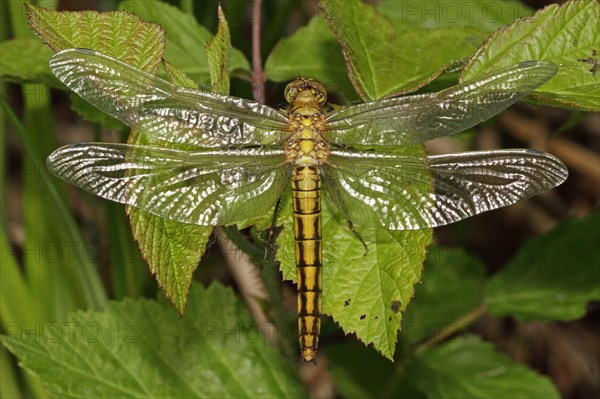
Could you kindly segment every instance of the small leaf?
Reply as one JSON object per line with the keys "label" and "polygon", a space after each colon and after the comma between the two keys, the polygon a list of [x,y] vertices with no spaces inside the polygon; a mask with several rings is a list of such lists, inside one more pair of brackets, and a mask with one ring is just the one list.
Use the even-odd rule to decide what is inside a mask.
{"label": "small leaf", "polygon": [[[419,281],[426,248],[431,242],[432,234],[430,229],[415,231],[389,231],[373,226],[354,226],[370,249],[367,255],[360,241],[348,230],[346,221],[339,214],[332,214],[329,203],[324,202],[322,207],[323,255],[324,259],[322,285],[322,312],[331,315],[346,333],[355,333],[360,340],[367,344],[372,343],[376,350],[391,360],[393,356],[403,311],[412,297],[414,284]],[[295,258],[295,251],[291,212],[288,207],[288,212],[282,211],[282,215],[290,215],[285,220],[285,228],[278,238],[279,250],[277,256],[281,263],[284,278],[297,281]]]}
{"label": "small leaf", "polygon": [[414,298],[408,308],[403,320],[401,340],[405,343],[412,344],[427,338],[458,322],[464,315],[477,308],[482,304],[485,273],[484,267],[479,260],[469,254],[461,248],[435,247],[429,247],[422,278],[422,283],[416,286]]}
{"label": "small leaf", "polygon": [[600,33],[600,4],[595,0],[578,0],[548,6],[527,18],[519,20],[506,28],[493,34],[472,58],[464,69],[462,79],[466,81],[506,66],[529,60],[543,60],[552,62],[560,66],[557,75],[534,92],[533,99],[538,102],[591,111],[600,111]]}
{"label": "small leaf", "polygon": [[600,239],[600,210],[596,211],[584,219],[571,219],[563,222],[546,234],[534,238],[526,242],[508,265],[504,268],[489,281],[485,289],[485,301],[491,313],[499,316],[510,315],[523,321],[546,320],[573,320],[582,317],[586,311],[586,304],[593,300],[600,300],[600,286],[598,282],[598,266],[600,262],[600,250],[598,246]]}
{"label": "small leaf", "polygon": [[347,75],[347,70],[341,48],[324,21],[320,18],[314,17],[308,25],[299,29],[292,35],[281,40],[269,55],[265,65],[265,72],[269,79],[276,82],[283,82],[295,79],[299,76],[317,79],[331,92],[341,93],[352,100],[357,96]]}
{"label": "small leaf", "polygon": [[51,397],[75,398],[88,397],[152,397],[156,398],[225,397],[282,397],[293,398],[305,396],[304,388],[289,365],[258,331],[244,306],[231,290],[218,284],[214,284],[207,288],[197,285],[191,288],[189,314],[181,320],[163,303],[144,299],[110,303],[104,312],[80,312],[72,314],[67,322],[49,325],[40,336],[24,331],[3,337],[4,344],[18,357],[23,367],[39,377],[47,386]]}
{"label": "small leaf", "polygon": [[372,100],[416,90],[434,79],[454,63],[470,55],[486,37],[480,30],[469,28],[452,28],[431,30],[426,32],[413,30],[398,32],[387,19],[378,14],[374,8],[357,0],[328,0],[321,3],[324,9],[326,21],[339,42],[345,55],[349,75],[355,88],[363,100]]}
{"label": "small leaf", "polygon": [[494,398],[545,399],[560,398],[559,394],[548,378],[543,376],[521,364],[515,362],[506,355],[495,351],[493,344],[481,342],[478,337],[470,336],[445,343],[417,353],[413,362],[407,368],[407,379],[413,382],[416,388],[425,393],[428,398]]}
{"label": "small leaf", "polygon": [[231,61],[231,54],[232,48],[229,27],[219,3],[218,10],[218,26],[216,35],[210,41],[206,43],[206,50],[210,72],[212,91],[219,94],[228,95],[230,87],[229,72]]}
{"label": "small leaf", "polygon": [[9,81],[20,83],[27,82],[33,82],[42,83],[55,88],[62,87],[61,83],[54,76],[51,72],[48,65],[48,61],[52,54],[52,51],[37,39],[15,39],[0,42],[0,77]]}
{"label": "small leaf", "polygon": [[[211,40],[212,35],[204,26],[200,25],[192,15],[185,13],[178,8],[160,1],[138,1],[129,0],[120,3],[120,10],[132,12],[145,20],[157,23],[165,29],[167,43],[164,57],[196,82],[201,84],[210,82],[208,59],[204,49],[205,43]],[[250,67],[248,62],[240,51],[233,49],[231,63],[231,70],[240,74],[249,74]]]}

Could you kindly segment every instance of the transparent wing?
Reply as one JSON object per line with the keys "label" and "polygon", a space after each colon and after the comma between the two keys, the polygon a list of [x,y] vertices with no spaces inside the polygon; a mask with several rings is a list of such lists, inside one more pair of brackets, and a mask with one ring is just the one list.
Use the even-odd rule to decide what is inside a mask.
{"label": "transparent wing", "polygon": [[168,142],[206,148],[270,144],[282,140],[281,130],[287,129],[287,118],[280,112],[267,106],[238,98],[179,87],[111,57],[86,49],[69,49],[56,53],[50,60],[50,68],[59,80],[84,99],[101,110],[122,121],[131,127],[135,126],[145,134],[154,139]]}
{"label": "transparent wing", "polygon": [[209,226],[233,224],[238,221],[263,215],[270,211],[286,186],[288,171],[282,151],[260,148],[192,152],[172,150],[149,146],[101,143],[83,143],[63,147],[53,152],[47,160],[48,168],[55,174],[66,181],[104,198],[136,207],[161,217],[185,223]]}
{"label": "transparent wing", "polygon": [[394,98],[347,107],[331,114],[327,118],[327,127],[332,142],[341,145],[394,146],[420,143],[430,139],[450,135],[464,130],[488,119],[522,98],[552,77],[558,68],[552,63],[530,61],[521,63],[499,71],[475,81],[457,85],[435,93]]}
{"label": "transparent wing", "polygon": [[552,155],[532,150],[512,150],[478,151],[426,157],[422,158],[364,152],[334,150],[330,158],[331,164],[323,166],[329,195],[348,219],[359,225],[377,220],[386,228],[392,230],[411,230],[445,225],[477,214],[509,205],[559,185],[567,178],[568,172],[563,163]]}

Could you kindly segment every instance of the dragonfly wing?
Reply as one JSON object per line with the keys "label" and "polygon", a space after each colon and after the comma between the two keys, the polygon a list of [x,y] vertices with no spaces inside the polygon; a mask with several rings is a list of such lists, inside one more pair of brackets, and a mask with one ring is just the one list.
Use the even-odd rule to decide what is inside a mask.
{"label": "dragonfly wing", "polygon": [[287,120],[284,114],[272,108],[248,100],[185,88],[179,87],[116,59],[87,49],[69,49],[56,53],[50,60],[50,68],[59,80],[89,103],[132,127],[136,127],[149,137],[153,139],[204,148],[270,144],[282,139],[280,131],[287,128]]}
{"label": "dragonfly wing", "polygon": [[209,226],[233,224],[238,221],[260,216],[270,211],[286,186],[289,166],[285,165],[284,151],[261,148],[189,152],[149,146],[101,143],[82,143],[62,147],[52,153],[47,160],[48,167],[52,172],[66,181],[104,198],[136,207],[161,217],[185,223]]}
{"label": "dragonfly wing", "polygon": [[327,118],[327,126],[332,143],[347,146],[359,145],[374,146],[394,146],[420,143],[427,140],[458,133],[490,118],[525,96],[551,78],[558,69],[553,63],[529,61],[512,66],[474,81],[463,83],[435,93],[394,98],[351,106],[330,114]]}
{"label": "dragonfly wing", "polygon": [[512,150],[478,151],[426,157],[421,158],[378,153],[334,150],[330,157],[331,164],[324,167],[328,187],[333,180],[333,190],[330,194],[336,204],[349,219],[356,223],[367,223],[375,219],[384,227],[391,230],[409,230],[434,227],[458,221],[477,214],[509,205],[559,185],[566,179],[568,172],[563,163],[552,155],[532,150]]}

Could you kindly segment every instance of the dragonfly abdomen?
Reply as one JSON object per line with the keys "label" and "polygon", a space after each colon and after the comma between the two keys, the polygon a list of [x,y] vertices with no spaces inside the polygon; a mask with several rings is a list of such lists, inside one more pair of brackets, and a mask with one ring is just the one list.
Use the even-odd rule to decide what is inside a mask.
{"label": "dragonfly abdomen", "polygon": [[298,311],[299,317],[298,324],[301,355],[305,362],[314,362],[317,351],[320,327],[321,305],[321,272],[322,262],[321,239],[322,234],[321,228],[320,176],[316,165],[296,166],[292,173],[292,188],[296,253],[296,262],[298,274]]}

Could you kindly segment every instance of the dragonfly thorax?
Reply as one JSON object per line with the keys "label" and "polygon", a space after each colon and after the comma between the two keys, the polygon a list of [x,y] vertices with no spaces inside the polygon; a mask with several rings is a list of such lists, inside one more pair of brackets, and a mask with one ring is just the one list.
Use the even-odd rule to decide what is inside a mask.
{"label": "dragonfly thorax", "polygon": [[[289,117],[289,133],[285,142],[285,150],[287,159],[291,162],[301,165],[314,165],[324,162],[329,154],[329,148],[324,136],[324,126],[325,122],[324,115],[320,107],[315,108],[311,105],[303,104],[294,108],[295,112],[290,112]],[[289,108],[293,108],[295,103]]]}
{"label": "dragonfly thorax", "polygon": [[285,141],[285,149],[287,160],[298,165],[314,165],[324,162],[329,154],[329,148],[324,136],[325,124],[325,113],[323,106],[326,100],[326,93],[324,87],[319,83],[311,79],[300,78],[288,85],[285,92],[286,99],[290,104],[288,110],[289,132]]}

